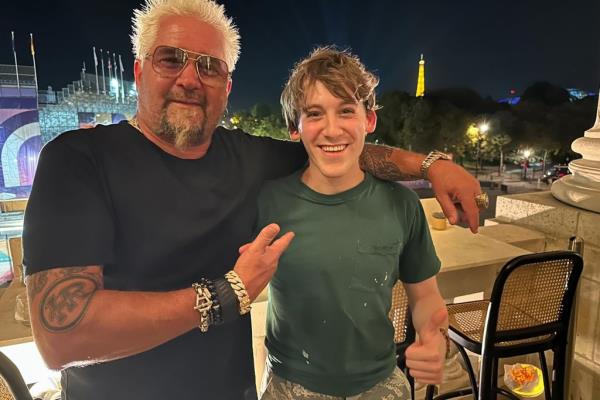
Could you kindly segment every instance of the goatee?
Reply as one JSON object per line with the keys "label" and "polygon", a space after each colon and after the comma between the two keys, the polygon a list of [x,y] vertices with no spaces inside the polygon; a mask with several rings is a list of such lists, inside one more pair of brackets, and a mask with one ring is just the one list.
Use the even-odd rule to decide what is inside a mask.
{"label": "goatee", "polygon": [[[173,144],[178,150],[184,150],[204,143],[206,139],[207,121],[206,115],[204,107],[199,107],[189,110],[176,110],[170,113],[167,108],[163,109],[160,119],[160,136],[167,142]],[[199,122],[194,122],[198,120],[199,118]]]}

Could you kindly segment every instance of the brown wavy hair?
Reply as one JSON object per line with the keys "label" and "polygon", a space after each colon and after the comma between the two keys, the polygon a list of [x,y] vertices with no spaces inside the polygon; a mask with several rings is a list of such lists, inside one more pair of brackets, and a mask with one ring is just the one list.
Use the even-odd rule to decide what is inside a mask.
{"label": "brown wavy hair", "polygon": [[367,111],[381,108],[377,105],[375,89],[379,83],[379,77],[368,71],[358,57],[352,54],[347,50],[340,50],[331,46],[315,48],[308,57],[298,62],[291,71],[290,76],[283,90],[280,100],[283,116],[289,131],[297,130],[300,116],[305,104],[306,93],[317,81],[321,82],[333,95],[345,101],[363,103]]}

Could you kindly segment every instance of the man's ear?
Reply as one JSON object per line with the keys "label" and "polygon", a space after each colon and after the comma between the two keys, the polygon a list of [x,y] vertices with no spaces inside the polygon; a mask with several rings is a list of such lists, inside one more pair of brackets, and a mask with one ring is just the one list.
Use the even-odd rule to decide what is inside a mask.
{"label": "man's ear", "polygon": [[299,132],[298,132],[297,128],[293,129],[290,129],[289,132],[290,137],[292,141],[300,141],[301,137]]}
{"label": "man's ear", "polygon": [[139,89],[140,86],[142,70],[142,60],[136,59],[135,58],[134,65],[134,77],[136,85]]}
{"label": "man's ear", "polygon": [[377,118],[376,111],[374,110],[368,110],[366,115],[367,119],[366,130],[366,134],[370,134],[374,132],[376,128],[377,122]]}
{"label": "man's ear", "polygon": [[233,79],[229,78],[227,83],[226,90],[227,95],[228,97],[230,93],[232,88],[232,80]]}

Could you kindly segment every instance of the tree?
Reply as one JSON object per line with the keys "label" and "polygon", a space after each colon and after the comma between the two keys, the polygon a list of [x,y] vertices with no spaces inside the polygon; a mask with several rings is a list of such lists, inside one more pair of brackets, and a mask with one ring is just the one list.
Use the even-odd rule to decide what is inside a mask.
{"label": "tree", "polygon": [[513,140],[509,135],[503,132],[499,131],[490,134],[488,138],[488,145],[483,153],[489,157],[484,157],[494,159],[496,154],[499,155],[499,162],[498,173],[499,177],[502,173],[502,169],[504,164],[504,158],[506,146]]}
{"label": "tree", "polygon": [[434,111],[433,111],[435,126],[434,131],[430,133],[430,146],[433,148],[442,149],[446,152],[450,152],[456,157],[465,157],[464,134],[472,118],[471,114],[457,107],[453,104],[444,100],[434,104]]}
{"label": "tree", "polygon": [[423,152],[427,152],[432,149],[437,148],[452,152],[456,156],[462,157],[464,153],[464,140],[463,136],[469,121],[472,119],[470,113],[463,110],[452,102],[439,97],[431,97],[416,98],[404,92],[394,91],[383,94],[380,99],[380,103],[383,107],[378,113],[378,119],[377,130],[371,139],[388,144]]}
{"label": "tree", "polygon": [[246,132],[256,136],[264,136],[286,140],[290,138],[282,116],[279,110],[275,111],[271,109],[268,105],[262,104],[257,104],[252,107],[250,112],[243,110],[237,112],[230,116],[228,123],[225,125],[229,128],[239,128]]}
{"label": "tree", "polygon": [[251,109],[250,114],[254,117],[258,119],[268,118],[274,114],[270,106],[264,103],[256,103]]}
{"label": "tree", "polygon": [[394,146],[407,147],[408,144],[402,134],[406,120],[412,109],[412,101],[411,97],[408,93],[399,91],[386,92],[379,98],[379,104],[383,107],[377,111],[378,118],[376,132],[369,138],[372,142],[376,140],[379,142]]}

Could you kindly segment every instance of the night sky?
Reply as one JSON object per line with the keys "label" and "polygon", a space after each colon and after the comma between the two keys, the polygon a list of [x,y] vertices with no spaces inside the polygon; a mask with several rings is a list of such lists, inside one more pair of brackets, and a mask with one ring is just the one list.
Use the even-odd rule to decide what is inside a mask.
{"label": "night sky", "polygon": [[[277,104],[281,88],[292,65],[317,45],[333,44],[350,49],[361,57],[364,63],[381,77],[379,93],[396,89],[415,93],[419,54],[425,54],[427,89],[454,87],[471,87],[484,96],[504,97],[512,87],[520,92],[535,81],[545,80],[560,86],[596,91],[600,82],[600,0],[581,0],[427,1],[376,0],[368,1],[342,0],[233,0],[222,1],[238,26],[242,37],[242,55],[233,76],[233,91],[230,97],[230,109],[246,108],[258,102]],[[19,63],[30,65],[29,32],[34,33],[40,89],[51,85],[56,89],[78,78],[84,59],[89,73],[93,70],[92,45],[123,55],[126,77],[132,78],[132,58],[129,38],[132,9],[139,6],[141,0],[93,0],[29,1],[3,0],[0,15],[0,56],[0,63],[8,64],[13,62],[9,31],[15,30]]]}

